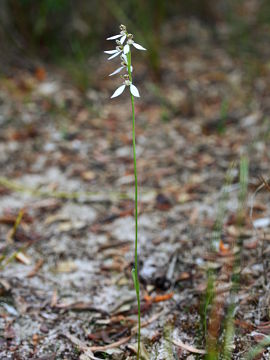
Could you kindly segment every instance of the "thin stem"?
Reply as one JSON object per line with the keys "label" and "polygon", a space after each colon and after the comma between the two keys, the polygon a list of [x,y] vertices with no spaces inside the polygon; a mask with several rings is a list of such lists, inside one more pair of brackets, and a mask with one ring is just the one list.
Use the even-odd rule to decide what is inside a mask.
{"label": "thin stem", "polygon": [[[138,343],[137,356],[137,360],[139,360],[140,356],[140,343],[141,323],[140,300],[140,290],[138,272],[138,187],[137,178],[136,155],[136,148],[135,125],[135,120],[134,97],[130,92],[131,97],[132,113],[132,130],[133,152],[134,171],[135,185],[135,251],[134,255],[135,261],[135,267],[132,271],[133,280],[136,292],[138,311]],[[127,53],[129,79],[132,83],[131,66],[131,52]]]}

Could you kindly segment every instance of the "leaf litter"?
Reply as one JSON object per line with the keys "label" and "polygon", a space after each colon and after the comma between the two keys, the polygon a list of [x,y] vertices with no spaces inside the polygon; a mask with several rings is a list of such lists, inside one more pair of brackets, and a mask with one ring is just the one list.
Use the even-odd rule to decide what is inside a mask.
{"label": "leaf litter", "polygon": [[[238,359],[269,333],[269,269],[266,257],[270,248],[268,175],[269,163],[269,127],[263,116],[268,116],[267,98],[258,92],[251,105],[247,106],[252,87],[245,83],[243,65],[207,36],[199,37],[197,33],[192,47],[184,42],[181,48],[167,48],[162,88],[159,97],[150,82],[140,91],[145,93],[145,103],[137,104],[138,168],[140,182],[139,217],[139,252],[142,299],[144,358],[164,360],[171,356],[181,359],[192,358],[194,353],[202,356],[208,345],[202,334],[203,323],[200,308],[209,285],[206,270],[215,271],[216,300],[208,314],[212,323],[209,329],[222,339],[224,332],[220,326],[230,305],[233,288],[232,271],[240,278],[235,298],[233,359]],[[105,351],[108,357],[117,360],[135,358],[136,304],[131,275],[133,259],[132,173],[130,125],[122,106],[117,108],[104,101],[103,86],[91,91],[90,98],[98,99],[93,110],[77,89],[46,69],[46,79],[33,77],[26,71],[20,74],[30,86],[21,88],[14,74],[0,84],[1,129],[0,164],[3,171],[0,183],[0,245],[1,253],[0,304],[1,358],[16,357],[22,359],[38,358],[99,359]],[[248,198],[243,224],[239,228],[237,219],[239,180],[238,165],[232,170],[232,185],[226,184],[226,173],[233,162],[238,162],[244,152],[249,158]],[[224,187],[228,190],[216,251],[210,248],[211,235],[218,213]],[[222,124],[221,108],[225,98],[229,104],[222,136],[218,130]],[[176,27],[165,33],[181,38],[183,30]],[[267,88],[270,75],[266,69],[260,80]],[[264,183],[254,202],[251,195]],[[196,30],[204,34],[208,31],[197,23]],[[238,269],[228,269],[236,258]],[[164,121],[162,111],[166,111],[168,120]],[[17,223],[18,215],[23,208],[24,213]],[[252,206],[252,220],[248,212]]]}

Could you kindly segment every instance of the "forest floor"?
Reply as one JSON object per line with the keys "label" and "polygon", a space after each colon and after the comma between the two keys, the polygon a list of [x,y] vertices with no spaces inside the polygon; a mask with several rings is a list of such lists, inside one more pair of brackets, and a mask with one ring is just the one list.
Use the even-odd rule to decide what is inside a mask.
{"label": "forest floor", "polygon": [[[139,185],[139,251],[143,330],[142,328],[143,359],[201,359],[206,349],[223,353],[224,357],[236,359],[244,359],[250,349],[265,339],[270,330],[269,298],[270,202],[266,183],[254,197],[255,191],[269,175],[270,147],[270,75],[269,58],[232,57],[226,49],[212,39],[210,32],[196,22],[176,22],[168,28],[164,37],[166,48],[161,56],[162,86],[150,81],[146,67],[138,57],[134,57],[135,70],[134,78],[142,97],[136,101],[137,162]],[[41,68],[34,72],[18,69],[0,80],[0,238],[1,260],[0,293],[0,359],[135,359],[137,308],[131,273],[134,249],[132,128],[128,93],[114,100],[108,99],[118,84],[118,79],[106,78],[114,66],[103,55],[89,63],[89,72],[96,73],[93,87],[83,95],[59,69]],[[259,358],[270,359],[266,346]]]}

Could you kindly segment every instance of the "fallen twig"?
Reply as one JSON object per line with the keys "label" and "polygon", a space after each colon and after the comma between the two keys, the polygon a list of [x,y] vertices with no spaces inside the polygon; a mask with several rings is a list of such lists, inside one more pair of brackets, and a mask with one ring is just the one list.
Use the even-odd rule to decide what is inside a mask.
{"label": "fallen twig", "polygon": [[[94,352],[97,351],[104,351],[117,347],[126,343],[130,340],[132,336],[136,334],[138,330],[138,326],[136,324],[131,330],[131,335],[120,340],[116,342],[103,346],[93,346],[89,348]],[[142,322],[141,327],[145,327],[147,326],[159,318],[163,312],[163,311],[157,314],[156,314],[146,321],[144,322]]]}
{"label": "fallen twig", "polygon": [[[149,325],[158,319],[164,312],[165,311],[162,311],[154,315],[150,318],[147,320],[143,322],[142,321],[141,327],[145,327]],[[135,326],[131,329],[132,334],[135,334],[136,333],[138,329],[137,325]]]}
{"label": "fallen twig", "polygon": [[83,342],[74,336],[68,333],[67,332],[64,336],[69,339],[72,343],[78,347],[80,351],[83,351],[85,355],[87,355],[90,359],[95,360],[101,360],[98,358],[96,358],[90,348]]}
{"label": "fallen twig", "polygon": [[184,343],[179,339],[177,340],[166,340],[169,341],[176,346],[181,347],[183,349],[192,353],[201,354],[206,354],[206,351],[201,349],[198,349],[190,345]]}
{"label": "fallen twig", "polygon": [[118,347],[126,343],[131,339],[132,335],[130,335],[115,342],[104,346],[92,346],[91,345],[90,350],[94,352],[99,351],[105,351],[114,348]]}
{"label": "fallen twig", "polygon": [[[104,351],[114,348],[118,347],[126,343],[136,334],[138,330],[138,326],[136,324],[131,330],[131,335],[123,338],[113,343],[107,345],[101,346],[90,346],[90,347],[83,342],[72,335],[67,333],[63,335],[68,338],[74,345],[78,346],[79,349],[84,352],[89,351],[91,352]],[[141,327],[145,327],[147,326],[159,318],[163,313],[163,311],[159,312],[161,313],[156,314],[146,321],[141,323]],[[95,359],[97,358],[92,358]]]}

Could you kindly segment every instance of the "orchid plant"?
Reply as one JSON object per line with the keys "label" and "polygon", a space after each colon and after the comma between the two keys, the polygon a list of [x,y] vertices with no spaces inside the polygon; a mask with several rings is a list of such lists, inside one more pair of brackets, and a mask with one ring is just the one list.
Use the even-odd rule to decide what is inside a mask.
{"label": "orchid plant", "polygon": [[140,343],[141,323],[140,300],[140,292],[138,272],[138,184],[137,179],[136,156],[135,120],[134,97],[140,97],[139,91],[132,81],[132,74],[133,68],[131,64],[131,46],[139,50],[147,50],[143,47],[133,41],[133,35],[128,33],[125,25],[120,25],[120,33],[111,37],[107,38],[107,40],[116,40],[116,46],[114,50],[105,51],[105,53],[111,55],[107,60],[110,60],[120,55],[121,66],[114,71],[109,76],[115,75],[125,70],[127,74],[121,75],[124,83],[116,89],[111,98],[115,98],[123,93],[126,87],[129,87],[130,91],[132,114],[132,129],[133,151],[134,170],[135,186],[135,232],[134,269],[132,269],[132,275],[136,292],[138,311],[138,340],[137,359],[140,359]]}
{"label": "orchid plant", "polygon": [[131,63],[131,45],[135,47],[136,49],[141,50],[146,50],[145,48],[138,44],[133,41],[133,35],[128,33],[124,25],[120,25],[120,34],[115,35],[111,37],[107,38],[107,40],[116,40],[116,49],[112,50],[105,51],[105,53],[111,55],[108,59],[108,61],[120,55],[121,62],[121,66],[108,76],[115,75],[119,73],[124,69],[128,72],[125,75],[121,76],[124,80],[122,85],[116,89],[111,98],[117,97],[122,94],[126,87],[126,86],[130,86],[130,94],[136,97],[140,97],[139,92],[136,86],[132,82],[132,78],[131,74],[133,70]]}

